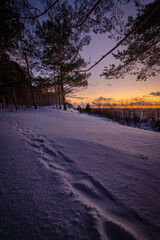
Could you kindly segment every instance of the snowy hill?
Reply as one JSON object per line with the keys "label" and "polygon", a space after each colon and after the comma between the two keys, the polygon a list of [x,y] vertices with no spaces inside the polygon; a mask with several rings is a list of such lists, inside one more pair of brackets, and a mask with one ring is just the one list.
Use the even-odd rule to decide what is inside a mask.
{"label": "snowy hill", "polygon": [[16,113],[0,113],[0,167],[1,171],[0,178],[0,208],[1,216],[0,239],[7,240],[21,239],[26,240],[32,239],[57,240],[127,240],[131,239],[144,240],[156,240],[160,239],[160,146],[160,133],[120,125],[116,123],[103,121],[97,118],[81,114],[74,110],[64,111],[56,110],[50,107]]}

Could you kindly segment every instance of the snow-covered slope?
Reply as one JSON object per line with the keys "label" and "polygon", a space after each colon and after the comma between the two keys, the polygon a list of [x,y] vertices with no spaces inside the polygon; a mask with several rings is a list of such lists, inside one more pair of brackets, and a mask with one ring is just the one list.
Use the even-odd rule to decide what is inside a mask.
{"label": "snow-covered slope", "polygon": [[160,146],[160,133],[123,126],[112,122],[107,122],[97,118],[80,114],[74,110],[64,111],[55,110],[51,107],[15,113],[0,113],[0,197],[1,214],[0,239],[7,240],[21,239],[68,240],[104,240],[108,239],[115,240],[143,239],[156,240],[160,239]]}

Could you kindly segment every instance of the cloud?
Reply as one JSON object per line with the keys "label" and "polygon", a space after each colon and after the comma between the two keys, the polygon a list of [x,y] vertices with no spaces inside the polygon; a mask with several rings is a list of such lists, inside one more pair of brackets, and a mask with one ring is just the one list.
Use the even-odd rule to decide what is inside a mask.
{"label": "cloud", "polygon": [[91,87],[95,87],[99,84],[97,83],[89,83],[89,86]]}
{"label": "cloud", "polygon": [[88,103],[82,102],[79,104],[81,107],[86,107],[86,104]]}
{"label": "cloud", "polygon": [[71,95],[73,96],[66,96],[69,98],[73,98],[82,100],[87,99],[89,98],[85,97],[78,97],[75,95]]}
{"label": "cloud", "polygon": [[74,102],[72,103],[73,107],[76,107],[74,108],[78,107],[79,103],[78,105],[76,102]]}
{"label": "cloud", "polygon": [[156,92],[152,92],[148,95],[155,96],[159,96],[160,98],[160,92],[158,91]]}
{"label": "cloud", "polygon": [[[99,98],[95,99],[91,102],[92,106],[104,106],[102,107],[107,106],[105,107],[109,106],[112,106],[114,99],[112,98],[105,98],[101,96]],[[112,100],[112,104],[111,102]]]}
{"label": "cloud", "polygon": [[112,87],[112,84],[108,84],[110,83],[106,84],[108,87]]}
{"label": "cloud", "polygon": [[100,105],[104,107],[105,106],[112,106],[114,104],[108,103],[101,103],[97,104],[99,103],[93,101],[92,103],[91,101],[91,106],[94,106],[92,107]]}
{"label": "cloud", "polygon": [[75,97],[78,95],[72,94],[71,96],[69,95],[66,97],[72,97],[70,98]]}
{"label": "cloud", "polygon": [[147,98],[152,96],[146,95],[141,96],[144,98]]}
{"label": "cloud", "polygon": [[110,101],[114,99],[112,98],[105,98],[101,96],[102,97],[100,97],[97,99],[95,100],[106,101]]}
{"label": "cloud", "polygon": [[143,101],[138,101],[140,102],[131,102],[127,105],[132,106],[150,106],[154,104],[151,103]]}
{"label": "cloud", "polygon": [[93,105],[97,105],[97,103],[93,101],[90,103]]}
{"label": "cloud", "polygon": [[73,102],[72,105],[76,108],[79,106],[84,107],[82,108],[86,107],[87,102],[83,102],[79,103]]}
{"label": "cloud", "polygon": [[114,99],[112,98],[106,98],[106,101],[112,101]]}

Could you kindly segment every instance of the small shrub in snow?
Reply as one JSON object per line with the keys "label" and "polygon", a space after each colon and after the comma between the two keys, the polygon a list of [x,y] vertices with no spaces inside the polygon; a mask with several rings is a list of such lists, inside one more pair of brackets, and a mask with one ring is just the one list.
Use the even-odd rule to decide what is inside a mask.
{"label": "small shrub in snow", "polygon": [[81,114],[83,111],[83,110],[80,105],[77,107],[77,109]]}

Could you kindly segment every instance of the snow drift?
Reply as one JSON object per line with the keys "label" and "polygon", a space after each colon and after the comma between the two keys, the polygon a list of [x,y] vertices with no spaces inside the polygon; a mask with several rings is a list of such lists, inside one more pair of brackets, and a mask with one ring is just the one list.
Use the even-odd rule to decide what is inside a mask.
{"label": "snow drift", "polygon": [[152,239],[156,240],[160,239],[160,165],[160,133],[132,128],[111,122],[107,122],[97,118],[80,114],[72,109],[66,112],[57,110],[50,107],[22,112],[10,113],[0,113],[0,167],[1,171],[0,180],[0,196],[1,218],[0,238],[4,240],[24,239],[65,240],[107,240]]}

